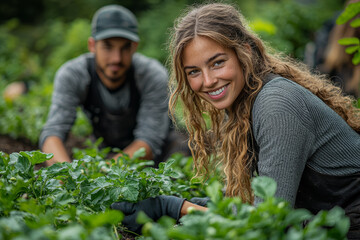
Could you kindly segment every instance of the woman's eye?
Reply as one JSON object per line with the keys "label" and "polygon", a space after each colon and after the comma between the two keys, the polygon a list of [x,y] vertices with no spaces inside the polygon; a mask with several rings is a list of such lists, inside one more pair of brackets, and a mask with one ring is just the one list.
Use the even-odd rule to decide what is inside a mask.
{"label": "woman's eye", "polygon": [[192,70],[188,72],[187,75],[190,76],[195,74],[199,71],[197,70]]}
{"label": "woman's eye", "polygon": [[214,68],[215,67],[221,66],[224,62],[223,60],[219,60],[213,63]]}

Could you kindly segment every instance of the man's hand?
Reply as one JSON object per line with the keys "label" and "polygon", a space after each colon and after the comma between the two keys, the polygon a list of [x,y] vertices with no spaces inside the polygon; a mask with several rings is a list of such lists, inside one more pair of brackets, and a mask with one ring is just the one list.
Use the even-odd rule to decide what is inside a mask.
{"label": "man's hand", "polygon": [[[122,151],[130,156],[130,158],[133,157],[134,153],[141,148],[145,148],[145,151],[146,155],[142,158],[148,160],[153,160],[153,154],[151,149],[149,145],[145,142],[141,140],[135,140],[131,143]],[[117,159],[118,156],[121,156],[121,154],[117,154],[114,159]]]}
{"label": "man's hand", "polygon": [[43,152],[48,153],[53,153],[54,157],[51,159],[45,162],[46,166],[50,166],[55,163],[60,162],[71,162],[71,160],[68,154],[62,141],[59,137],[55,136],[51,136],[47,137],[43,145],[42,150]]}
{"label": "man's hand", "polygon": [[150,218],[156,221],[161,217],[165,215],[173,218],[178,221],[180,217],[180,213],[185,199],[173,196],[165,196],[164,195],[150,198],[144,200],[137,203],[123,202],[117,202],[112,204],[110,208],[122,211],[124,213],[125,217],[122,223],[131,231],[141,234],[142,225],[137,223],[136,219],[140,211],[142,211]]}

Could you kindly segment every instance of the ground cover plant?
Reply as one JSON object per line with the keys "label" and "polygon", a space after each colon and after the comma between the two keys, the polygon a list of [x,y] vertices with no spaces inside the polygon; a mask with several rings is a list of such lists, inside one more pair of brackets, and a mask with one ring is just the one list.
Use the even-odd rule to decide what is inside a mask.
{"label": "ground cover plant", "polygon": [[274,180],[266,177],[255,177],[252,183],[252,187],[256,196],[257,195],[265,200],[256,207],[248,204],[242,204],[239,198],[229,198],[223,197],[221,184],[215,182],[207,187],[207,194],[212,199],[208,204],[209,210],[205,212],[191,210],[189,214],[181,218],[178,226],[174,227],[175,221],[167,217],[163,217],[156,224],[145,215],[139,216],[139,221],[145,224],[143,228],[144,239],[149,240],[200,240],[205,239],[250,240],[269,240],[290,239],[294,240],[301,239],[323,240],[338,239],[346,239],[346,234],[349,228],[349,219],[345,217],[343,209],[336,207],[328,211],[321,211],[315,216],[305,209],[292,209],[288,203],[274,197],[276,188],[276,184]]}
{"label": "ground cover plant", "polygon": [[[34,171],[35,166],[51,158],[53,154],[46,154],[39,151],[26,151],[0,155],[0,239],[170,239],[270,239],[297,239],[344,239],[349,226],[349,220],[345,217],[342,209],[336,208],[328,212],[324,211],[315,216],[304,210],[292,210],[287,203],[273,197],[277,186],[271,179],[255,178],[253,185],[254,193],[266,200],[256,208],[247,204],[242,204],[238,198],[223,198],[222,187],[218,179],[214,178],[204,184],[191,180],[191,158],[176,154],[157,168],[151,167],[152,162],[138,159],[144,154],[143,150],[138,151],[134,157],[125,156],[117,160],[104,158],[110,149],[100,149],[93,147],[82,150],[78,149],[74,155],[78,157],[71,163],[60,163]],[[121,224],[124,215],[119,211],[111,210],[109,205],[116,201],[137,201],[162,194],[188,198],[210,196],[209,210],[205,213],[192,211],[180,220],[180,224],[176,225],[175,221],[166,217],[161,218],[156,224],[144,215],[140,216],[138,220],[145,224],[143,230],[144,236],[138,236],[128,232]],[[303,224],[304,220],[309,222],[304,228]]]}
{"label": "ground cover plant", "polygon": [[181,161],[183,156],[178,155],[166,162],[160,164],[158,168],[150,168],[152,161],[138,160],[145,152],[139,150],[133,159],[125,156],[117,160],[107,160],[103,157],[109,149],[100,150],[92,148],[79,150],[73,155],[81,157],[70,163],[58,163],[46,168],[34,170],[35,166],[51,158],[53,154],[46,154],[39,151],[28,151],[16,152],[9,155],[1,152],[0,161],[0,239],[119,239],[121,235],[119,235],[122,217],[121,212],[110,210],[111,203],[118,201],[131,201],[135,202],[146,198],[164,194],[185,197],[201,196],[200,185],[186,180],[185,175],[177,171],[171,166],[177,161]]}

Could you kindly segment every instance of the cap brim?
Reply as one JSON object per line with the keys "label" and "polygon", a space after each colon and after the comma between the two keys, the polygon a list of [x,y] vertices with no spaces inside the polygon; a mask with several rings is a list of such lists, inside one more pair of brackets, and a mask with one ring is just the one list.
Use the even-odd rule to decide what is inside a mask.
{"label": "cap brim", "polygon": [[108,29],[96,34],[97,35],[93,36],[95,40],[101,40],[114,37],[120,37],[128,39],[135,42],[139,42],[139,38],[138,35],[131,32],[117,29]]}

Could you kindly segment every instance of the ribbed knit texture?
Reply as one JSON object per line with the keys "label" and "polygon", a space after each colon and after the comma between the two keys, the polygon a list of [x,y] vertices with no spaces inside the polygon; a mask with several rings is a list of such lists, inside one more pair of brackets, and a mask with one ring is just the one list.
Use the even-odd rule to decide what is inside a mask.
{"label": "ribbed knit texture", "polygon": [[360,135],[353,130],[346,122],[320,99],[303,87],[287,79],[277,77],[265,85],[257,97],[253,107],[253,124],[254,136],[259,148],[259,160],[258,165],[259,175],[268,176],[274,178],[278,185],[276,196],[288,201],[294,206],[297,191],[302,173],[306,165],[319,173],[336,176],[349,175],[360,171]]}

